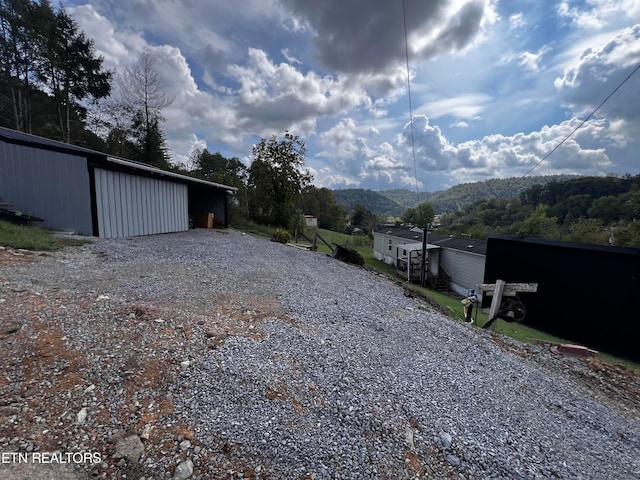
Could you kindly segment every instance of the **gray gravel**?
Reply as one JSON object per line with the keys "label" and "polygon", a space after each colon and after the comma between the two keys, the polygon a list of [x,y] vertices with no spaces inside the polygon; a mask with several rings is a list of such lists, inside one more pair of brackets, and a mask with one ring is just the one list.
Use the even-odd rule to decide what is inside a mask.
{"label": "gray gravel", "polygon": [[[29,284],[42,289],[63,283],[65,289],[106,296],[112,304],[141,301],[160,306],[172,305],[182,313],[175,321],[202,325],[207,315],[230,321],[245,322],[243,333],[221,336],[212,347],[210,335],[196,335],[175,356],[177,376],[166,392],[175,403],[172,421],[196,426],[194,439],[175,447],[189,452],[189,462],[176,469],[175,477],[207,478],[219,456],[241,460],[255,478],[309,479],[498,478],[640,479],[640,421],[582,393],[563,375],[551,375],[536,363],[516,354],[519,344],[508,340],[509,349],[493,340],[490,334],[442,315],[418,300],[405,297],[401,286],[371,272],[318,254],[259,239],[233,231],[198,231],[118,240],[96,240],[93,244],[40,260],[28,268],[6,269],[15,284]],[[68,340],[83,349],[83,332]],[[156,474],[170,478],[179,461],[177,454],[170,471]]]}

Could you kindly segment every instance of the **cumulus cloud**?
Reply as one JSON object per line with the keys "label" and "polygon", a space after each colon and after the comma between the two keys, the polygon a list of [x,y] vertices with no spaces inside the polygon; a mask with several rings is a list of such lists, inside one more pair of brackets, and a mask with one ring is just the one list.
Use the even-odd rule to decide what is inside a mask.
{"label": "cumulus cloud", "polygon": [[[565,103],[577,113],[582,114],[594,110],[640,63],[640,24],[620,31],[614,38],[598,48],[590,48],[583,52],[577,64],[565,69],[563,75],[555,80],[555,86],[565,94]],[[636,73],[632,78],[611,97],[598,113],[613,120],[624,120],[636,126],[640,121],[640,111],[637,107],[640,102],[640,73]]]}
{"label": "cumulus cloud", "polygon": [[404,13],[406,13],[406,23],[412,58],[417,59],[431,58],[443,52],[460,51],[476,40],[485,24],[496,20],[493,2],[481,0],[412,0],[405,2],[407,12],[403,12],[403,2],[383,0],[354,0],[347,2],[340,0],[306,1],[294,0],[279,0],[295,18],[304,18],[315,35],[314,39],[318,56],[326,66],[343,72],[362,73],[378,72],[403,63],[405,56]]}
{"label": "cumulus cloud", "polygon": [[[414,121],[414,136],[418,173],[418,177],[430,177],[435,174],[449,178],[451,184],[478,181],[488,178],[507,177],[523,175],[536,165],[536,174],[580,173],[586,175],[602,175],[613,165],[606,152],[606,147],[613,145],[610,139],[612,126],[604,120],[595,121],[587,124],[542,163],[539,162],[546,156],[580,124],[579,120],[574,119],[527,134],[520,133],[512,136],[488,135],[483,138],[452,145],[437,126],[431,125],[426,116],[415,116]],[[366,166],[375,165],[383,176],[392,177],[399,164],[380,162],[376,163],[372,160]],[[411,144],[410,124],[406,124],[398,144],[399,149],[409,149]],[[392,156],[397,159],[401,157],[397,152]],[[412,173],[405,166],[404,173]]]}
{"label": "cumulus cloud", "polygon": [[574,2],[567,0],[561,2],[557,5],[556,10],[560,16],[569,19],[575,26],[592,32],[606,27],[612,19],[620,18],[621,17],[625,19],[640,18],[640,4],[635,0],[605,0],[582,2]]}
{"label": "cumulus cloud", "polygon": [[316,118],[326,116],[335,116],[357,106],[371,104],[367,92],[357,84],[340,77],[320,76],[312,71],[304,74],[287,63],[275,64],[269,59],[267,53],[259,49],[249,48],[249,61],[244,65],[233,65],[228,67],[228,72],[239,84],[239,94],[235,106],[239,120],[243,126],[256,131],[272,128],[280,132],[297,124],[299,131],[306,120],[307,133],[313,130]]}

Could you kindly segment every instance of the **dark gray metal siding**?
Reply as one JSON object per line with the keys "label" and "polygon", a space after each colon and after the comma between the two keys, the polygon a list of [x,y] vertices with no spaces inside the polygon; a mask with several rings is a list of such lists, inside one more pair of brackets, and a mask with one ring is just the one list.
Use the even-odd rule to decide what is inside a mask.
{"label": "dark gray metal siding", "polygon": [[34,147],[0,141],[0,196],[18,210],[45,219],[44,227],[55,230],[70,230],[83,235],[92,235],[91,205],[89,177],[86,157],[46,150]]}
{"label": "dark gray metal siding", "polygon": [[165,233],[188,230],[188,190],[187,185],[115,171],[95,168],[95,186],[99,236],[109,238]]}

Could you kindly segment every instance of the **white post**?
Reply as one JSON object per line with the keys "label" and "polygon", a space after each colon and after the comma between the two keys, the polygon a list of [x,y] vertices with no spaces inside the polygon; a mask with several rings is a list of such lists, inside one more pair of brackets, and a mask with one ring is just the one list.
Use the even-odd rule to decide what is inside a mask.
{"label": "white post", "polygon": [[[491,305],[488,315],[489,319],[493,319],[498,312],[500,306],[502,301],[502,297],[505,285],[505,281],[498,279],[496,282]],[[496,321],[491,326],[491,330],[495,330]]]}

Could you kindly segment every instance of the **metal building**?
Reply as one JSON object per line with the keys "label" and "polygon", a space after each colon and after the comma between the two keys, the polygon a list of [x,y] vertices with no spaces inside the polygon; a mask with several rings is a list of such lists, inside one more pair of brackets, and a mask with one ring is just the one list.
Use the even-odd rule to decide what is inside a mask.
{"label": "metal building", "polygon": [[113,157],[103,153],[23,133],[0,127],[0,197],[22,213],[44,219],[43,227],[55,230],[70,231],[80,234],[111,238],[183,231],[189,229],[189,219],[212,214],[218,225],[228,226],[228,195],[236,192],[236,188],[162,170],[149,165]]}

